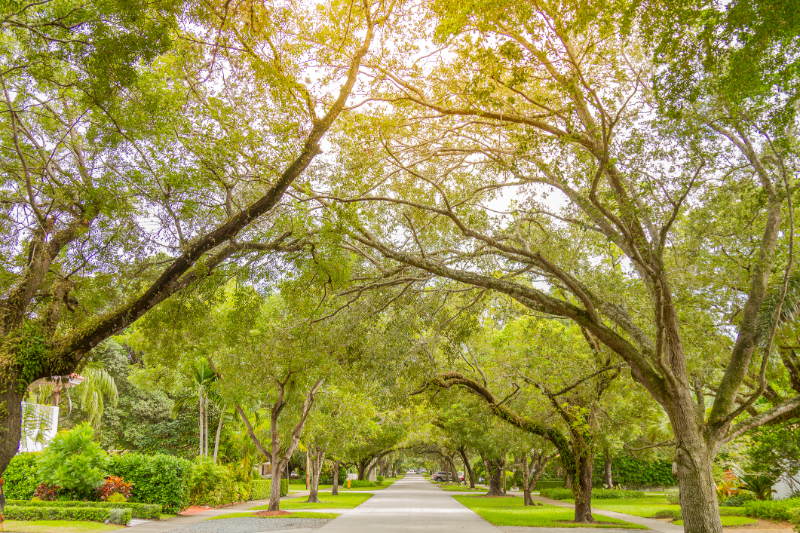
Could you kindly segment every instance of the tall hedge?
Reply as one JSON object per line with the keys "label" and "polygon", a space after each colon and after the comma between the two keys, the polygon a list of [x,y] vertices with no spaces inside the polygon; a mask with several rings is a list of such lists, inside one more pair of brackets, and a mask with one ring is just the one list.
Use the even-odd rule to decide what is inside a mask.
{"label": "tall hedge", "polygon": [[131,501],[143,503],[160,504],[165,512],[174,514],[188,506],[191,474],[193,465],[191,461],[173,456],[164,454],[146,455],[135,453],[130,453],[122,456],[112,456],[109,474],[121,476],[125,481],[133,483]]}
{"label": "tall hedge", "polygon": [[[269,499],[271,487],[271,479],[253,479],[252,485],[251,500],[262,500]],[[284,479],[281,479],[281,486],[280,495],[284,496],[288,494],[288,480]]]}
{"label": "tall hedge", "polygon": [[[635,459],[628,456],[620,456],[612,459],[612,475],[614,483],[629,486],[644,487],[667,486],[677,486],[677,480],[672,473],[672,461],[648,461]],[[595,470],[594,474],[595,480],[602,480],[604,461],[599,457],[594,463]]]}
{"label": "tall hedge", "polygon": [[39,480],[38,467],[36,462],[41,453],[39,452],[29,452],[27,453],[19,453],[12,458],[3,475],[5,493],[7,499],[30,500],[33,496],[35,488],[40,484]]}

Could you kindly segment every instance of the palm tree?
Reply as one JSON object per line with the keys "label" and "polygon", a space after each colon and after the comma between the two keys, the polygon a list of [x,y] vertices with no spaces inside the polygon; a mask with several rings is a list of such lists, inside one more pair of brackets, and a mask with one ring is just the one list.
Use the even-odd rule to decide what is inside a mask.
{"label": "palm tree", "polygon": [[114,378],[103,367],[100,363],[91,362],[81,371],[85,381],[80,385],[80,396],[81,408],[87,413],[87,421],[96,429],[100,427],[103,412],[105,407],[104,398],[108,398],[112,406],[116,407],[118,403],[118,393]]}
{"label": "palm tree", "polygon": [[[217,379],[216,374],[206,360],[199,360],[190,368],[189,377],[190,388],[188,393],[176,399],[172,409],[173,416],[191,405],[197,405],[199,413],[199,455],[208,457],[208,420],[209,402],[221,405],[221,399],[212,388]],[[221,415],[216,437],[214,459],[216,461],[219,438],[222,422]]]}

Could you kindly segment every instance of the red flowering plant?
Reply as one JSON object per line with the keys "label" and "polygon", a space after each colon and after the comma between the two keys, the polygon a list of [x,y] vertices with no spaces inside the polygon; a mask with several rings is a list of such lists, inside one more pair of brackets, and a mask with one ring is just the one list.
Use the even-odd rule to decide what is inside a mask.
{"label": "red flowering plant", "polygon": [[43,483],[36,487],[34,494],[34,498],[38,498],[43,501],[54,501],[58,495],[58,491],[62,488],[59,486],[50,485]]}
{"label": "red flowering plant", "polygon": [[125,497],[126,501],[130,497],[132,484],[123,480],[123,478],[116,476],[111,476],[106,479],[106,482],[97,489],[98,496],[100,500],[105,501],[113,494],[120,494]]}

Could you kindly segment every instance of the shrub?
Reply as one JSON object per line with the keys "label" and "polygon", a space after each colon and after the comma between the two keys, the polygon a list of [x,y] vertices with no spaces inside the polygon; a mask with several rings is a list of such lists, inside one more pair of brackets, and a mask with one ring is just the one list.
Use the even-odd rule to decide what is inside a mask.
{"label": "shrub", "polygon": [[786,500],[756,500],[745,502],[744,507],[746,516],[757,518],[768,519],[783,521],[788,521],[791,519],[790,510],[800,508],[800,499],[788,499]]}
{"label": "shrub", "polygon": [[548,489],[542,489],[540,492],[540,496],[556,500],[565,500],[572,499],[574,496],[572,490],[564,488],[552,488]]}
{"label": "shrub", "polygon": [[592,492],[592,499],[618,499],[641,498],[646,497],[643,491],[630,490],[599,489],[598,489],[594,489]]}
{"label": "shrub", "polygon": [[192,469],[192,463],[188,460],[164,454],[148,455],[131,453],[120,456],[112,456],[110,471],[111,474],[120,476],[132,483],[131,501],[145,503],[160,504],[166,513],[175,514],[187,506],[189,501],[189,486]]}
{"label": "shrub", "polygon": [[[126,482],[120,476],[110,476],[106,480],[104,484],[97,488],[97,492],[98,496],[101,501],[112,501],[108,498],[112,496],[119,496],[123,499],[121,501],[126,501],[131,495],[131,483]],[[118,498],[116,501],[120,501]]]}
{"label": "shrub", "polygon": [[[251,499],[256,500],[262,500],[269,499],[271,487],[271,479],[256,479],[252,481]],[[281,479],[281,486],[280,495],[285,497],[288,493],[289,484],[287,479]]]}
{"label": "shrub", "polygon": [[58,433],[38,459],[39,477],[47,484],[61,487],[62,491],[79,499],[89,498],[97,487],[103,484],[104,480],[103,476],[109,463],[107,453],[93,440],[94,430],[87,424],[82,424],[70,430]]}
{"label": "shrub", "polygon": [[665,491],[665,496],[668,502],[672,504],[679,504],[679,491],[677,490],[672,489]]}
{"label": "shrub", "polygon": [[149,504],[125,502],[116,503],[104,502],[76,501],[31,502],[22,500],[8,500],[7,506],[18,507],[85,507],[105,509],[119,508],[122,509],[131,509],[133,517],[144,519],[159,519],[161,514],[161,506],[156,504]]}
{"label": "shrub", "polygon": [[20,453],[14,456],[3,474],[4,486],[6,497],[10,499],[22,499],[27,500],[33,497],[35,489],[40,482],[39,478],[37,460],[41,453]]}
{"label": "shrub", "polygon": [[63,520],[103,522],[107,521],[121,525],[127,525],[130,521],[132,514],[130,509],[79,507],[22,507],[10,506],[5,509],[3,515],[6,520],[20,520],[24,521],[43,520]]}
{"label": "shrub", "polygon": [[746,491],[742,491],[737,494],[728,498],[724,499],[719,502],[719,505],[725,507],[741,507],[745,502],[755,500],[756,496],[752,492]]}
{"label": "shrub", "polygon": [[232,502],[232,496],[236,492],[234,478],[230,470],[222,466],[216,465],[209,459],[201,457],[194,463],[190,479],[190,503],[194,505],[203,505],[218,506]]}
{"label": "shrub", "polygon": [[540,490],[554,488],[564,488],[564,480],[538,480],[533,490]]}
{"label": "shrub", "polygon": [[795,527],[796,532],[800,533],[800,507],[796,508],[790,509],[788,513],[789,517],[789,521],[793,523]]}
{"label": "shrub", "polygon": [[382,483],[385,479],[385,477],[380,475],[378,475],[377,477],[376,475],[376,480],[378,483]]}
{"label": "shrub", "polygon": [[[592,499],[612,499],[635,498],[640,498],[644,497],[644,493],[640,491],[605,489],[594,489],[592,492]],[[575,498],[572,490],[563,488],[553,488],[551,489],[544,489],[539,492],[541,496],[557,500],[566,500]]]}
{"label": "shrub", "polygon": [[662,509],[653,514],[654,518],[665,518],[678,519],[682,518],[681,511],[680,509]]}
{"label": "shrub", "polygon": [[53,486],[43,483],[36,487],[34,494],[34,498],[36,498],[40,501],[51,501],[55,500],[61,487]]}
{"label": "shrub", "polygon": [[[612,459],[611,463],[613,481],[617,483],[628,486],[646,487],[651,486],[674,486],[678,483],[672,472],[672,462],[664,460],[658,461],[645,461],[626,456],[620,456]],[[596,479],[602,479],[603,461],[595,461]]]}
{"label": "shrub", "polygon": [[107,497],[106,502],[111,503],[123,503],[127,501],[126,497],[121,493],[117,492],[118,493],[114,493]]}
{"label": "shrub", "polygon": [[351,488],[358,488],[375,487],[376,485],[374,482],[366,480],[351,480]]}

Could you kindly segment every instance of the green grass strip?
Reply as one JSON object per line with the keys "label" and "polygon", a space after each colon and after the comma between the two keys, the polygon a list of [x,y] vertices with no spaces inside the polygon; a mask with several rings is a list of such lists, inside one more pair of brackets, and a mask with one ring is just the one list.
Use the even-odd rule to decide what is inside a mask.
{"label": "green grass strip", "polygon": [[293,512],[289,515],[283,515],[266,517],[256,516],[250,512],[234,512],[206,519],[206,521],[233,518],[261,518],[265,519],[276,518],[304,518],[327,519],[334,519],[342,515],[338,513],[308,512]]}
{"label": "green grass strip", "polygon": [[[306,503],[303,497],[281,500],[280,505],[281,510],[325,509],[349,509],[354,508],[361,504],[373,495],[369,493],[356,493],[340,494],[335,496],[327,493],[319,493],[320,503]],[[268,505],[250,508],[249,510],[268,510]]]}
{"label": "green grass strip", "polygon": [[523,497],[508,497],[488,498],[480,496],[454,496],[455,499],[492,524],[498,526],[551,527],[581,528],[585,527],[602,528],[649,529],[647,527],[600,515],[592,515],[597,522],[592,524],[574,523],[574,511],[570,509],[548,505],[524,507]]}

